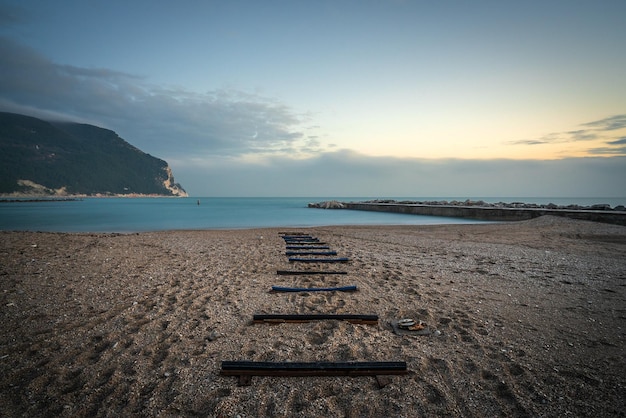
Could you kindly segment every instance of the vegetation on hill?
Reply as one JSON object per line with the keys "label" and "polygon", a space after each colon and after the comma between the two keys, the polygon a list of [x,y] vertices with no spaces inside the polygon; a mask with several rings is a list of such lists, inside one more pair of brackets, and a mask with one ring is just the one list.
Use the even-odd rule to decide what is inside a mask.
{"label": "vegetation on hill", "polygon": [[134,194],[176,196],[186,196],[185,190],[175,183],[167,163],[141,151],[121,138],[113,131],[86,124],[62,122],[49,122],[28,116],[0,112],[0,194],[24,193],[29,194],[92,195],[129,195]]}

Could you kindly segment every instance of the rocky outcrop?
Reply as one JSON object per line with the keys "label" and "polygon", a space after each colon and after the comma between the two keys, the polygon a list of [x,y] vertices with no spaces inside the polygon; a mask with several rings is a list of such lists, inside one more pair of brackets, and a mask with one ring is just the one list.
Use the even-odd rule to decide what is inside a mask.
{"label": "rocky outcrop", "polygon": [[20,179],[16,181],[18,185],[23,190],[22,195],[45,196],[67,196],[67,192],[65,186],[57,189],[52,189],[42,185],[29,180]]}
{"label": "rocky outcrop", "polygon": [[171,168],[167,165],[164,169],[167,174],[167,178],[163,183],[165,188],[171,192],[173,196],[184,197],[188,197],[188,193],[184,190],[180,184],[175,182]]}

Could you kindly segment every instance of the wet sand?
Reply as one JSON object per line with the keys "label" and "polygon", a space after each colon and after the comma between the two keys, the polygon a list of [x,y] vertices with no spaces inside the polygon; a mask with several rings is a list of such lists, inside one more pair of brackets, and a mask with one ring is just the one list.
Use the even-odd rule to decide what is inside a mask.
{"label": "wet sand", "polygon": [[[626,409],[626,227],[546,216],[528,221],[500,224],[420,226],[369,226],[217,231],[177,231],[131,234],[77,234],[0,232],[0,272],[2,319],[0,342],[0,416],[137,416],[282,417],[547,416],[623,416]],[[381,388],[373,377],[253,377],[251,386],[238,386],[238,378],[219,375],[222,360],[275,361],[407,361],[409,375],[390,377],[390,383]],[[303,231],[322,239],[350,263],[302,265],[288,262],[281,231]],[[251,323],[253,315],[282,313],[377,314],[377,326],[331,321],[273,325]],[[434,332],[429,335],[396,335],[390,324],[401,317],[424,321]],[[269,293],[272,285],[306,287],[358,285],[358,292],[319,292]],[[276,275],[277,270],[347,270],[347,275]]]}

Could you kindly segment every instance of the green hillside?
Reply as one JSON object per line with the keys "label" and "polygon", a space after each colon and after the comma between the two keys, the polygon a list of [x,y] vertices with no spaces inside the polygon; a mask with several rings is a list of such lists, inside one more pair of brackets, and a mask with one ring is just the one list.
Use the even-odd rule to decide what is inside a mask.
{"label": "green hillside", "polygon": [[0,194],[23,193],[29,194],[112,195],[144,194],[174,196],[187,195],[181,186],[175,183],[167,163],[137,149],[121,138],[113,131],[86,124],[50,122],[27,116],[0,112]]}

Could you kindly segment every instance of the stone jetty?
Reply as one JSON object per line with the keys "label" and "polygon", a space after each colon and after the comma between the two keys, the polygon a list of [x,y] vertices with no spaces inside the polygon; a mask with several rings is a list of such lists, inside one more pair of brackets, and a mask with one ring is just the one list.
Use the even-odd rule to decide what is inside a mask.
{"label": "stone jetty", "polygon": [[526,220],[546,215],[562,216],[575,219],[587,220],[622,225],[626,225],[626,207],[622,205],[612,207],[607,204],[597,204],[589,206],[571,205],[563,206],[550,203],[544,205],[519,202],[505,203],[506,202],[488,203],[481,200],[450,201],[414,201],[374,200],[359,202],[342,202],[333,200],[307,204],[311,208],[360,210],[450,217],[457,217],[471,219],[494,221],[513,221]]}

